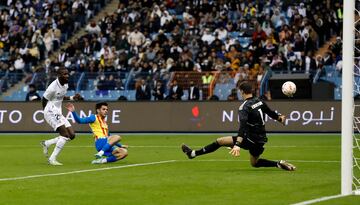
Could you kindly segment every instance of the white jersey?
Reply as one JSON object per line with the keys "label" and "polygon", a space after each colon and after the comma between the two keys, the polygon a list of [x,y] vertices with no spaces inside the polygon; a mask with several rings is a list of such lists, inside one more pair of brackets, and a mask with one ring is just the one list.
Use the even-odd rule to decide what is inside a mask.
{"label": "white jersey", "polygon": [[50,109],[57,109],[59,113],[62,113],[62,103],[63,99],[66,94],[68,88],[68,84],[61,85],[58,79],[58,78],[52,82],[48,87],[45,92],[43,96],[45,98],[48,100],[47,104],[44,110],[46,113],[46,111],[50,111]]}

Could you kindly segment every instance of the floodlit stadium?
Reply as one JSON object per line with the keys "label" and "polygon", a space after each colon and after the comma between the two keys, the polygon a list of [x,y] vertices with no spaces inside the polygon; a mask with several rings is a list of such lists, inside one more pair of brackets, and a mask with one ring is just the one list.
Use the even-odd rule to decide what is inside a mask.
{"label": "floodlit stadium", "polygon": [[358,204],[360,191],[360,81],[360,43],[360,1],[310,0],[299,1],[207,0],[188,1],[180,0],[154,1],[76,0],[0,0],[0,204],[197,204]]}

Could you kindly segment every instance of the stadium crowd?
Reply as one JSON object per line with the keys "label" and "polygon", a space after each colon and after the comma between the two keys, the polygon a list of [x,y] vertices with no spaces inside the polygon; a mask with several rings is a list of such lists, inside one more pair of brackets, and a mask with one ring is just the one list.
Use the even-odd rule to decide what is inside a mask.
{"label": "stadium crowd", "polygon": [[49,0],[5,0],[0,2],[0,77],[4,77],[8,70],[9,80],[4,88],[11,86],[19,81],[27,73],[41,72],[50,73],[49,67],[43,66],[43,61],[46,59],[65,42],[78,30],[87,23],[88,19],[95,15],[105,4],[106,0],[63,0],[59,1]]}
{"label": "stadium crowd", "polygon": [[[44,77],[54,72],[62,65],[70,70],[70,89],[75,89],[81,72],[87,72],[80,89],[86,89],[86,81],[92,78],[98,90],[110,90],[135,89],[143,84],[149,85],[151,89],[155,89],[159,83],[169,92],[169,80],[173,80],[172,73],[181,71],[213,73],[218,72],[225,73],[216,80],[222,83],[233,79],[236,83],[243,80],[260,81],[265,71],[315,74],[317,70],[328,64],[333,65],[341,60],[341,41],[339,37],[324,56],[315,56],[315,51],[333,36],[340,36],[342,23],[342,3],[332,0],[320,1],[310,0],[300,1],[260,0],[256,1],[246,0],[223,0],[219,1],[203,0],[190,1],[180,0],[154,1],[149,0],[135,1],[120,1],[117,10],[113,13],[105,14],[100,21],[84,23],[103,6],[106,2],[93,0],[64,0],[60,1],[42,0],[15,1],[7,0],[7,6],[0,9],[0,28],[1,34],[0,45],[1,67],[0,77],[7,70],[14,72],[38,73],[38,80],[34,82],[39,90],[44,90],[47,81]],[[85,26],[87,33],[69,44],[66,49],[62,49],[54,60],[46,57],[81,26]],[[130,83],[126,84],[131,79]]]}

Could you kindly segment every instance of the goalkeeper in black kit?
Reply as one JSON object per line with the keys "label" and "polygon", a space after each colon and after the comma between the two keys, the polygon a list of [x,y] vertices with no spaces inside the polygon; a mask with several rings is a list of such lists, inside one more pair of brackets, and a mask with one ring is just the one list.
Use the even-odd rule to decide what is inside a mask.
{"label": "goalkeeper in black kit", "polygon": [[270,109],[265,102],[252,95],[252,86],[248,82],[244,82],[239,85],[239,89],[244,100],[244,101],[239,108],[239,116],[240,126],[237,136],[232,136],[220,137],[214,142],[198,150],[193,150],[183,143],[182,150],[190,160],[198,156],[212,152],[223,146],[231,147],[230,155],[239,156],[241,148],[249,151],[250,155],[250,162],[253,167],[275,167],[290,171],[294,171],[297,167],[283,160],[278,161],[274,161],[261,158],[260,157],[264,150],[264,146],[268,140],[266,135],[265,124],[265,114],[285,125],[285,116],[277,113]]}

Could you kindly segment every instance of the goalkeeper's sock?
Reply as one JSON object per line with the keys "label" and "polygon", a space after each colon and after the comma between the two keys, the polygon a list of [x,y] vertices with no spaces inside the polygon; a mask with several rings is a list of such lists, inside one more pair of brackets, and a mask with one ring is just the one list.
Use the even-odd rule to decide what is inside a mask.
{"label": "goalkeeper's sock", "polygon": [[261,159],[261,157],[254,166],[255,167],[277,167],[278,163],[278,162],[270,160],[265,159]]}
{"label": "goalkeeper's sock", "polygon": [[[195,151],[195,156],[197,156],[213,152],[217,150],[217,149],[221,147],[218,143],[217,141],[216,141],[212,143],[208,145],[207,145],[201,149]],[[193,153],[192,154],[193,156]]]}

